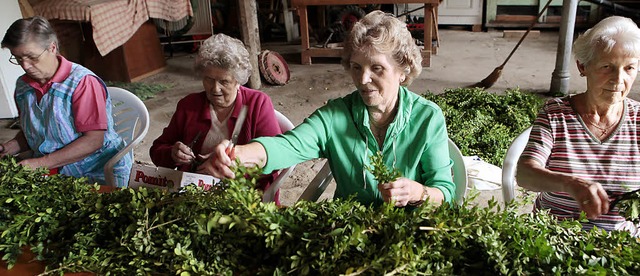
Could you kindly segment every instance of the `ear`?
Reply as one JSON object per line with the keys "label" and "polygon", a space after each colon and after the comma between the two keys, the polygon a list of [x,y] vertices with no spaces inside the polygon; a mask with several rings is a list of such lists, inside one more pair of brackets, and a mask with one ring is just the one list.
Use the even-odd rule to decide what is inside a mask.
{"label": "ear", "polygon": [[58,47],[57,43],[53,42],[51,42],[49,46],[53,53],[56,54],[58,53]]}
{"label": "ear", "polygon": [[585,69],[586,71],[585,67],[586,67],[585,65],[580,63],[580,62],[576,60],[576,64],[579,71],[582,77],[583,76],[585,75]]}

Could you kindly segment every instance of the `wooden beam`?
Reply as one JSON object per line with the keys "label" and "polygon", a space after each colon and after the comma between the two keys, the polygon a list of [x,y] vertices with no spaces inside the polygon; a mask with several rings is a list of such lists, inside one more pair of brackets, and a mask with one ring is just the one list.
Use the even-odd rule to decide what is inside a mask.
{"label": "wooden beam", "polygon": [[257,8],[256,1],[238,1],[240,17],[240,23],[243,41],[250,55],[251,64],[253,69],[247,86],[254,89],[259,89],[261,86],[260,74],[258,64],[258,57],[261,50],[257,14]]}

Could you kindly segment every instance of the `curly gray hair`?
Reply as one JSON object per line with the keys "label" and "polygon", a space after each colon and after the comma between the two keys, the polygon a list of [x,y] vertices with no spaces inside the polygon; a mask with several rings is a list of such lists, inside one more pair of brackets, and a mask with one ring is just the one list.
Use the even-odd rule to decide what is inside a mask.
{"label": "curly gray hair", "polygon": [[594,26],[579,36],[573,44],[573,52],[575,57],[580,64],[586,65],[595,59],[601,50],[609,54],[613,48],[617,44],[621,45],[624,50],[626,55],[634,57],[640,57],[640,30],[636,24],[629,18],[618,16],[612,16],[602,20]]}
{"label": "curly gray hair", "polygon": [[341,62],[345,69],[349,71],[350,63],[350,59],[354,49],[367,49],[390,55],[393,59],[404,72],[406,76],[405,80],[400,85],[407,86],[421,73],[422,67],[422,57],[420,49],[416,44],[405,24],[392,15],[378,10],[371,12],[354,24],[345,43]]}
{"label": "curly gray hair", "polygon": [[195,60],[195,70],[199,75],[207,68],[211,66],[231,71],[238,83],[244,85],[249,79],[252,69],[249,57],[249,53],[242,42],[235,38],[230,37],[224,34],[215,34],[204,41],[199,50]]}

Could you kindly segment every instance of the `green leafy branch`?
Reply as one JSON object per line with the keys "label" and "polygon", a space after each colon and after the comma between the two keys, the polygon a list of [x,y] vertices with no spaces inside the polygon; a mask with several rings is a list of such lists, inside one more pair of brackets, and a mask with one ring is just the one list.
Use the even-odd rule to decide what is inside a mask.
{"label": "green leafy branch", "polygon": [[384,162],[382,152],[378,151],[375,155],[371,156],[370,161],[371,159],[371,165],[366,167],[374,176],[378,183],[388,183],[394,181],[403,175],[401,173],[397,168],[388,168]]}

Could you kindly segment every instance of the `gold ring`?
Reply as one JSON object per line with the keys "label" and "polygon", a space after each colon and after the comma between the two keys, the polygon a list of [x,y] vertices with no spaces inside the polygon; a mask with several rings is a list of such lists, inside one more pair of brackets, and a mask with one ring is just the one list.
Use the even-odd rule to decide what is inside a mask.
{"label": "gold ring", "polygon": [[582,205],[586,205],[590,203],[592,201],[590,200],[584,200],[583,202],[582,200]]}

